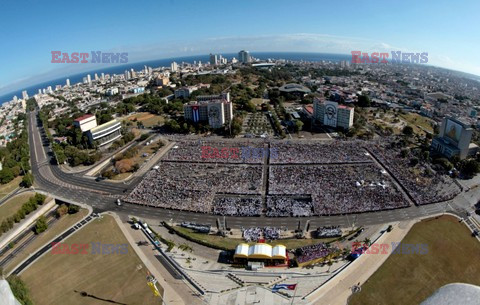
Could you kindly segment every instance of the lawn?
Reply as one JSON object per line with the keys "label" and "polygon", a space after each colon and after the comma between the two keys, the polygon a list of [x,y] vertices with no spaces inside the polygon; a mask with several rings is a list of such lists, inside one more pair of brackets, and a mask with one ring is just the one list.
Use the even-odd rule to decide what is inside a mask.
{"label": "lawn", "polygon": [[440,287],[449,283],[459,282],[480,285],[480,244],[471,234],[464,224],[459,223],[456,218],[449,216],[444,216],[438,219],[432,219],[423,221],[414,225],[402,242],[412,244],[428,244],[428,253],[423,255],[417,254],[392,254],[386,261],[369,279],[361,288],[361,291],[350,298],[349,305],[378,304],[419,304]]}
{"label": "lawn", "polygon": [[[238,244],[243,243],[247,243],[242,239],[238,239],[223,237],[220,236],[193,232],[191,229],[176,226],[174,229],[191,237],[208,243],[214,245],[224,247],[229,249],[234,250]],[[328,242],[336,239],[337,238],[319,239],[293,239],[289,239],[275,240],[268,243],[272,246],[279,244],[284,245],[288,249],[292,249],[308,245],[317,244],[323,242]],[[255,242],[251,242],[247,244],[255,244]]]}
{"label": "lawn", "polygon": [[415,133],[425,133],[423,132],[425,131],[418,127],[419,126],[433,134],[433,128],[431,124],[432,120],[417,114],[413,113],[407,113],[405,114],[400,114],[400,117],[406,121],[413,128]]}
{"label": "lawn", "polygon": [[[82,219],[88,214],[88,210],[84,209],[80,209],[80,211],[74,214],[67,214],[63,216],[44,232],[38,236],[35,240],[30,243],[14,258],[10,261],[5,269],[6,272],[8,272],[17,266],[21,262],[25,259],[32,253],[44,245],[56,236],[60,234],[76,223]],[[23,238],[22,240],[17,244],[21,244],[23,242]]]}
{"label": "lawn", "polygon": [[162,116],[153,114],[146,112],[140,112],[142,113],[137,113],[126,118],[126,120],[134,121],[136,118],[137,122],[142,122],[145,127],[148,128],[161,124],[164,122],[164,118]]}
{"label": "lawn", "polygon": [[[147,270],[130,245],[126,254],[92,254],[91,243],[96,242],[107,244],[128,244],[126,239],[112,217],[104,216],[103,218],[94,220],[81,230],[70,237],[64,242],[68,244],[89,244],[88,254],[57,254],[47,253],[20,275],[26,284],[30,291],[31,298],[36,305],[49,304],[67,304],[71,305],[106,304],[111,303],[120,304],[161,304],[160,298],[155,298],[148,285],[146,278]],[[80,291],[104,300],[100,301],[90,297],[81,297]]]}
{"label": "lawn", "polygon": [[18,176],[10,182],[6,184],[0,185],[0,200],[4,197],[9,194],[17,188],[18,188],[22,180],[22,176]]}
{"label": "lawn", "polygon": [[9,217],[14,215],[21,207],[23,203],[27,202],[29,198],[35,195],[35,193],[31,192],[27,192],[29,193],[25,193],[15,196],[0,206],[0,222]]}

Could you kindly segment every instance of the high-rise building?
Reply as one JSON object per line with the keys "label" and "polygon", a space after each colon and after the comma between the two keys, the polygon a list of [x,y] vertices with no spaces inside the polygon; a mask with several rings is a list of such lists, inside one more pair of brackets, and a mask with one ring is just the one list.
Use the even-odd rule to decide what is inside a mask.
{"label": "high-rise building", "polygon": [[353,125],[354,113],[354,108],[342,105],[340,105],[336,102],[332,101],[323,101],[315,98],[313,105],[314,115],[314,119],[319,121],[323,125],[332,127],[336,128],[337,127],[347,130]]}
{"label": "high-rise building", "polygon": [[245,50],[241,50],[238,54],[239,59],[238,60],[242,63],[248,63],[252,62],[252,58],[249,52]]}
{"label": "high-rise building", "polygon": [[233,118],[233,106],[230,100],[229,93],[224,94],[204,96],[198,96],[196,101],[184,104],[184,115],[186,120],[190,120],[195,122],[208,121],[208,124],[213,128],[219,128],[231,122]]}
{"label": "high-rise building", "polygon": [[101,80],[104,81],[105,79],[105,74],[103,73],[101,73]]}
{"label": "high-rise building", "polygon": [[96,81],[100,80],[99,79],[98,75],[97,74],[96,72],[94,75],[95,82]]}
{"label": "high-rise building", "polygon": [[26,98],[27,100],[29,96],[28,95],[27,91],[25,90],[23,91],[22,92],[22,98],[26,100]]}
{"label": "high-rise building", "polygon": [[449,158],[457,156],[461,159],[465,158],[469,155],[474,155],[478,150],[478,146],[473,143],[470,143],[472,138],[473,130],[469,125],[451,117],[443,119],[439,130],[439,134],[432,140],[431,146],[433,150]]}
{"label": "high-rise building", "polygon": [[42,94],[42,93],[41,89],[38,89],[38,94]]}
{"label": "high-rise building", "polygon": [[91,77],[89,73],[87,76],[87,83],[91,83]]}
{"label": "high-rise building", "polygon": [[13,97],[13,101],[16,102],[18,101],[18,99],[16,95]]}
{"label": "high-rise building", "polygon": [[68,79],[66,79],[66,86],[69,87],[70,85],[70,80]]}
{"label": "high-rise building", "polygon": [[128,70],[125,70],[124,75],[125,80],[129,80],[130,78],[130,74]]}
{"label": "high-rise building", "polygon": [[136,73],[134,69],[132,68],[130,72],[130,74],[132,78],[136,78]]}
{"label": "high-rise building", "polygon": [[178,71],[178,64],[176,62],[172,62],[171,65],[171,71],[174,72]]}
{"label": "high-rise building", "polygon": [[51,86],[48,86],[47,88],[47,92],[50,93],[54,92],[53,91]]}
{"label": "high-rise building", "polygon": [[210,64],[213,65],[218,65],[218,55],[216,54],[211,54],[210,52]]}

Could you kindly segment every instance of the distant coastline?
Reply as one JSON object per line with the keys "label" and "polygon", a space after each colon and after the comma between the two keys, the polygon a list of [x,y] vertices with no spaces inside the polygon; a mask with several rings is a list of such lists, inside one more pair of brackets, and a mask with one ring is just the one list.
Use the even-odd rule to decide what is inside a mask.
{"label": "distant coastline", "polygon": [[[209,55],[196,55],[192,56],[179,57],[145,61],[110,67],[106,67],[76,74],[70,75],[40,83],[11,92],[0,97],[0,105],[13,99],[13,96],[22,97],[22,91],[27,90],[28,95],[32,96],[38,93],[38,89],[42,89],[52,85],[52,89],[57,85],[64,85],[67,77],[72,85],[82,81],[87,74],[91,74],[92,78],[95,73],[99,74],[103,73],[108,74],[123,74],[125,70],[129,70],[133,68],[136,71],[142,70],[145,65],[153,68],[162,67],[169,67],[171,62],[182,63],[180,62],[192,63],[195,61],[205,63],[209,61]],[[336,62],[344,60],[351,61],[351,55],[341,54],[315,53],[295,52],[251,52],[251,55],[262,60],[271,59],[283,59],[297,61],[304,60],[302,61],[318,62],[322,60]],[[227,58],[238,57],[237,53],[221,54]]]}

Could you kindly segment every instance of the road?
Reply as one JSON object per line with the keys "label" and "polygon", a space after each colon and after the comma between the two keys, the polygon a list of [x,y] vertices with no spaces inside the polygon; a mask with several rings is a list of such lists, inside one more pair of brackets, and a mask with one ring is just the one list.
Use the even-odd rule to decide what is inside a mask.
{"label": "road", "polygon": [[[223,219],[222,216],[157,208],[125,203],[121,206],[116,206],[114,202],[118,197],[134,188],[140,181],[142,177],[136,177],[125,184],[106,181],[97,182],[93,179],[63,172],[53,161],[53,153],[35,112],[30,112],[28,116],[29,124],[29,142],[32,167],[32,172],[40,191],[47,193],[56,198],[71,203],[80,203],[92,206],[93,210],[98,213],[108,211],[116,212],[124,221],[130,214],[138,217],[163,221],[190,221],[215,225],[217,219]],[[379,224],[412,219],[440,213],[447,210],[464,216],[465,210],[471,210],[471,198],[467,200],[462,193],[454,199],[446,202],[420,206],[413,205],[406,208],[357,214],[329,216],[301,217],[282,217],[274,218],[262,216],[258,217],[225,217],[227,226],[234,228],[254,226],[286,226],[291,229],[295,228],[300,221],[304,225],[306,220],[310,220],[311,227],[330,225],[338,225],[344,227]],[[480,188],[475,188],[473,197],[480,198]],[[468,194],[472,198],[472,193]]]}

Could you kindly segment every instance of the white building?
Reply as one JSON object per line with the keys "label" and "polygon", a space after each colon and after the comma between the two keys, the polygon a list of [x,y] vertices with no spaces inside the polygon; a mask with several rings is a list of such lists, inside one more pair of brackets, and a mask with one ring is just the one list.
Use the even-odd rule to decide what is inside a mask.
{"label": "white building", "polygon": [[82,132],[85,132],[97,126],[96,117],[96,116],[91,114],[87,114],[85,115],[80,117],[74,120],[73,125],[81,129]]}
{"label": "white building", "polygon": [[473,143],[470,143],[472,138],[473,130],[470,126],[453,118],[449,117],[450,118],[444,118],[440,127],[439,134],[433,140],[431,146],[434,151],[436,151],[449,158],[457,156],[461,159],[465,158],[469,155],[474,155],[478,150],[478,146]]}
{"label": "white building", "polygon": [[315,99],[313,104],[314,116],[315,120],[319,121],[323,125],[332,127],[337,128],[337,127],[342,128],[347,130],[353,125],[354,113],[354,108],[342,105],[340,105],[336,102],[332,101],[323,101]]}
{"label": "white building", "polygon": [[211,128],[219,128],[231,122],[233,118],[233,106],[230,100],[229,93],[224,94],[204,96],[198,96],[197,101],[184,104],[184,115],[185,119],[197,122],[207,121]]}
{"label": "white building", "polygon": [[178,64],[176,62],[172,62],[171,65],[171,71],[174,72],[178,71]]}
{"label": "white building", "polygon": [[87,76],[87,83],[89,83],[90,85],[91,81],[91,77],[89,73]]}
{"label": "white building", "polygon": [[68,79],[66,79],[66,86],[69,87],[70,85],[70,80]]}
{"label": "white building", "polygon": [[26,100],[27,99],[29,98],[28,95],[27,91],[25,90],[23,91],[22,92],[22,98]]}
{"label": "white building", "polygon": [[115,87],[113,87],[106,90],[106,95],[111,96],[112,96],[119,93],[119,89]]}
{"label": "white building", "polygon": [[110,143],[118,139],[122,136],[121,133],[121,123],[115,119],[106,123],[95,127],[87,131],[87,136],[91,144],[92,143],[98,143],[99,147]]}

